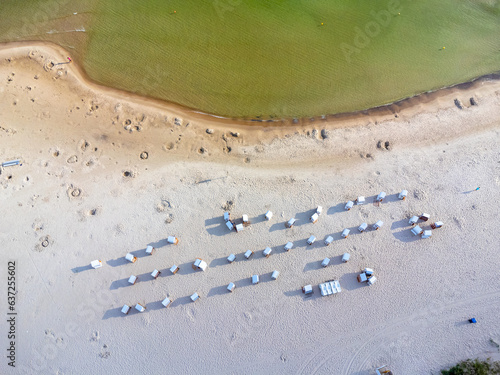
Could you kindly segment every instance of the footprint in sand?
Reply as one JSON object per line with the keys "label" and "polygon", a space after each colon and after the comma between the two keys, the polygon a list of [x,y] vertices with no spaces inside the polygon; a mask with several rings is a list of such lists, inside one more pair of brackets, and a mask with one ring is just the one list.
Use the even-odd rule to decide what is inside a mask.
{"label": "footprint in sand", "polygon": [[77,162],[78,161],[78,157],[75,155],[70,156],[67,160],[67,163],[72,164]]}
{"label": "footprint in sand", "polygon": [[53,244],[53,241],[49,235],[48,235],[40,238],[39,239],[39,243],[35,246],[35,250],[38,252],[41,252],[46,248]]}
{"label": "footprint in sand", "polygon": [[79,149],[83,152],[84,152],[90,147],[90,143],[85,140],[80,140],[78,146]]}
{"label": "footprint in sand", "polygon": [[70,185],[67,190],[67,194],[70,199],[71,200],[76,199],[82,196],[82,190],[79,188],[72,185]]}

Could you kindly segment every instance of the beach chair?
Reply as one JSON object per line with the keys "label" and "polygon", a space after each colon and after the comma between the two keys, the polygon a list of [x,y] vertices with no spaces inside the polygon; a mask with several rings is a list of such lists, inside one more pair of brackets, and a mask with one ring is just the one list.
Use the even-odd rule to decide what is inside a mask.
{"label": "beach chair", "polygon": [[431,228],[434,229],[441,228],[443,226],[443,222],[439,221],[436,222],[432,224],[431,223]]}
{"label": "beach chair", "polygon": [[324,243],[327,247],[328,246],[333,242],[333,238],[332,236],[328,236],[325,240]]}
{"label": "beach chair", "polygon": [[274,214],[270,211],[267,211],[265,215],[266,220],[271,220],[271,219],[273,215]]}
{"label": "beach chair", "polygon": [[403,190],[399,193],[398,198],[401,200],[405,200],[407,196],[408,192],[407,190]]}
{"label": "beach chair", "polygon": [[137,303],[135,307],[136,310],[142,313],[143,312],[146,310],[146,307],[139,303]]}
{"label": "beach chair", "polygon": [[248,215],[243,215],[242,217],[242,221],[244,226],[248,226],[250,225],[250,221],[249,220]]}
{"label": "beach chair", "polygon": [[426,213],[422,213],[424,214],[420,215],[419,219],[426,222],[427,221],[429,220],[430,216],[430,215]]}
{"label": "beach chair", "polygon": [[323,283],[319,284],[319,288],[322,296],[325,297],[323,296],[333,295],[341,292],[341,288],[339,282],[336,280],[331,280]]}
{"label": "beach chair", "polygon": [[192,266],[193,269],[198,270],[205,271],[207,267],[207,263],[200,258],[196,258]]}
{"label": "beach chair", "polygon": [[321,262],[321,266],[323,267],[327,267],[330,261],[330,260],[328,257],[326,258]]}
{"label": "beach chair", "polygon": [[342,257],[342,261],[343,263],[347,263],[350,259],[350,254],[348,253],[344,253]]}
{"label": "beach chair", "polygon": [[263,252],[263,255],[267,258],[269,257],[272,251],[273,250],[269,247],[266,247]]}
{"label": "beach chair", "polygon": [[411,225],[415,225],[417,222],[419,218],[418,216],[412,216],[409,221],[410,226]]}
{"label": "beach chair", "polygon": [[138,279],[136,276],[132,275],[131,275],[128,280],[128,283],[132,285],[134,285]]}
{"label": "beach chair", "polygon": [[423,231],[420,227],[420,226],[417,225],[411,229],[411,231],[416,237],[416,235],[420,235]]}
{"label": "beach chair", "polygon": [[369,268],[365,268],[363,271],[368,277],[373,275],[374,271],[373,269]]}
{"label": "beach chair", "polygon": [[285,227],[288,228],[292,228],[294,224],[297,221],[295,220],[297,219],[293,218],[291,219],[287,222],[285,223]]}
{"label": "beach chair", "polygon": [[230,264],[231,263],[235,261],[235,256],[234,254],[230,254],[227,258],[227,260]]}
{"label": "beach chair", "polygon": [[244,227],[243,224],[237,224],[235,228],[236,230],[236,232],[240,232],[243,231]]}
{"label": "beach chair", "polygon": [[95,260],[91,262],[91,267],[95,269],[102,267],[102,261],[98,260]]}
{"label": "beach chair", "polygon": [[227,221],[226,224],[227,227],[231,232],[234,228],[234,226],[232,222],[231,221]]}
{"label": "beach chair", "polygon": [[354,203],[355,202],[349,201],[348,201],[344,208],[345,208],[346,211],[348,211],[353,207]]}
{"label": "beach chair", "polygon": [[137,258],[138,257],[136,257],[132,254],[131,253],[127,253],[125,257],[126,260],[132,263],[136,262]]}
{"label": "beach chair", "polygon": [[316,241],[316,237],[314,236],[310,236],[307,241],[308,246],[309,245],[311,245]]}
{"label": "beach chair", "polygon": [[233,292],[235,288],[235,284],[231,282],[231,283],[228,284],[227,289],[229,292]]}
{"label": "beach chair", "polygon": [[431,237],[432,235],[432,231],[430,230],[427,230],[423,231],[423,232],[421,236],[422,239],[426,239]]}
{"label": "beach chair", "polygon": [[259,276],[257,275],[253,275],[251,279],[252,280],[252,284],[258,284],[259,282]]}
{"label": "beach chair", "polygon": [[363,205],[365,202],[365,197],[363,196],[359,196],[358,198],[357,196],[356,203],[358,205]]}
{"label": "beach chair", "polygon": [[175,236],[168,236],[167,240],[168,242],[168,243],[177,245],[179,241]]}
{"label": "beach chair", "polygon": [[175,275],[179,270],[179,267],[175,265],[174,265],[170,268],[170,272]]}
{"label": "beach chair", "polygon": [[293,245],[293,243],[291,242],[286,242],[288,243],[284,246],[284,250],[286,251],[290,251],[292,249]]}
{"label": "beach chair", "polygon": [[246,259],[249,259],[254,253],[253,251],[249,250],[247,250],[244,255]]}
{"label": "beach chair", "polygon": [[271,277],[274,281],[275,280],[277,279],[279,275],[279,271],[275,270],[272,273]]}
{"label": "beach chair", "polygon": [[383,223],[384,222],[380,220],[378,221],[373,225],[373,229],[378,230],[381,226],[382,228]]}
{"label": "beach chair", "polygon": [[166,298],[162,301],[162,305],[166,308],[169,307],[172,302],[173,301],[168,298]]}
{"label": "beach chair", "polygon": [[311,216],[310,220],[312,223],[316,223],[318,221],[319,215],[316,213],[315,213]]}
{"label": "beach chair", "polygon": [[192,302],[194,302],[200,298],[201,297],[197,294],[199,293],[195,293],[191,295],[190,298]]}
{"label": "beach chair", "polygon": [[358,282],[366,282],[367,280],[367,275],[364,273],[360,273],[357,277]]}
{"label": "beach chair", "polygon": [[224,217],[224,221],[226,222],[230,221],[230,214],[229,212],[225,212],[223,216]]}
{"label": "beach chair", "polygon": [[149,245],[148,245],[146,249],[146,254],[148,255],[152,255],[155,249],[153,246]]}
{"label": "beach chair", "polygon": [[384,192],[380,192],[382,193],[379,193],[376,199],[376,202],[381,202],[385,199],[386,195],[386,193]]}
{"label": "beach chair", "polygon": [[322,206],[318,206],[316,210],[316,213],[319,215],[321,215],[323,209]]}
{"label": "beach chair", "polygon": [[374,276],[372,276],[368,278],[367,281],[367,285],[369,285],[369,286],[374,284],[377,280],[378,279]]}
{"label": "beach chair", "polygon": [[151,276],[155,279],[157,279],[161,273],[161,272],[156,269],[151,273]]}
{"label": "beach chair", "polygon": [[129,312],[131,308],[131,307],[125,304],[122,308],[121,311],[123,314],[127,315]]}
{"label": "beach chair", "polygon": [[344,239],[348,237],[350,232],[350,230],[348,229],[344,229],[341,235]]}
{"label": "beach chair", "polygon": [[358,231],[361,232],[365,231],[367,228],[367,223],[363,223],[358,227]]}
{"label": "beach chair", "polygon": [[302,288],[302,292],[306,295],[308,295],[313,293],[313,290],[312,285],[308,284],[310,285],[303,286]]}

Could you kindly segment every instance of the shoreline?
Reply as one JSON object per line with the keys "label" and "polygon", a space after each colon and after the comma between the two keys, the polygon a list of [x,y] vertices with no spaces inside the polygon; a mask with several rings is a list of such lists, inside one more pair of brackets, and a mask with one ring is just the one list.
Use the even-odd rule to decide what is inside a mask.
{"label": "shoreline", "polygon": [[[298,118],[264,119],[232,118],[204,112],[178,104],[151,97],[143,96],[127,91],[99,84],[90,79],[80,65],[73,61],[66,65],[83,87],[104,93],[120,100],[126,100],[136,104],[145,105],[152,108],[170,112],[181,117],[189,117],[193,119],[200,120],[208,124],[218,124],[222,122],[227,125],[237,125],[266,128],[271,127],[283,127],[306,126],[319,121],[329,125],[338,126],[351,126],[352,122],[356,123],[360,121],[368,119],[373,122],[380,122],[390,118],[402,116],[409,118],[426,110],[421,110],[421,106],[426,105],[430,107],[438,101],[449,98],[453,95],[479,89],[486,84],[490,84],[500,87],[500,71],[481,76],[468,81],[437,89],[424,92],[375,107],[349,112]],[[0,52],[7,53],[12,50],[12,54],[21,49],[31,49],[35,48],[46,49],[47,53],[59,55],[64,61],[70,54],[67,50],[60,46],[50,42],[29,41],[17,42],[0,43]]]}

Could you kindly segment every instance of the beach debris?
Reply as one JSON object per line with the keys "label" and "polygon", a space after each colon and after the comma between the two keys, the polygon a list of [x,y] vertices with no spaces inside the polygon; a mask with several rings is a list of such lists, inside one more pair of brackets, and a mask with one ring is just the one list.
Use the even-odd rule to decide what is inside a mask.
{"label": "beach debris", "polygon": [[153,246],[149,245],[148,245],[146,249],[146,254],[148,255],[152,255],[155,250],[155,248]]}
{"label": "beach debris", "polygon": [[22,165],[20,159],[14,159],[16,160],[12,160],[4,162],[3,162],[1,166],[4,167],[6,167],[18,165]]}
{"label": "beach debris", "polygon": [[341,235],[343,239],[344,238],[347,238],[349,236],[350,230],[348,229],[344,229]]}
{"label": "beach debris", "polygon": [[358,227],[358,231],[361,232],[365,231],[366,230],[368,225],[366,224],[368,223],[363,223]]}
{"label": "beach debris", "polygon": [[342,291],[338,280],[330,280],[323,283],[319,284],[320,291],[322,296],[326,296],[336,294],[341,292]]}
{"label": "beach debris", "polygon": [[321,263],[322,268],[323,267],[327,267],[330,262],[330,258],[326,257]]}
{"label": "beach debris", "polygon": [[309,245],[311,245],[316,241],[316,237],[314,236],[310,236],[307,241],[308,246]]}
{"label": "beach debris", "polygon": [[405,200],[407,196],[408,192],[407,190],[403,190],[399,193],[398,198],[401,200]]}
{"label": "beach debris", "polygon": [[277,279],[279,275],[279,271],[275,270],[272,273],[271,277],[274,281],[275,280]]}
{"label": "beach debris", "polygon": [[329,246],[333,241],[333,237],[332,236],[328,236],[325,240],[324,242],[325,246]]}
{"label": "beach debris", "polygon": [[473,106],[479,105],[478,104],[475,98],[473,97],[470,98],[470,104]]}
{"label": "beach debris", "polygon": [[206,131],[207,134],[213,134],[214,132],[214,130],[210,128],[207,128]]}
{"label": "beach debris", "polygon": [[470,324],[471,323],[473,324],[477,323],[477,320],[475,318],[472,318],[468,320]]}
{"label": "beach debris", "polygon": [[259,283],[259,276],[255,274],[255,275],[252,276],[251,281],[252,279],[252,284],[254,284],[254,285]]}
{"label": "beach debris", "polygon": [[378,221],[373,225],[373,229],[378,230],[381,226],[382,228],[383,223],[384,222],[380,220]]}
{"label": "beach debris", "polygon": [[[376,375],[381,375],[383,374],[392,375],[392,371],[391,371],[387,369],[387,365],[386,365],[376,368]],[[399,12],[398,15],[400,14]],[[380,371],[381,370],[383,371]]]}
{"label": "beach debris", "polygon": [[247,250],[244,255],[246,259],[249,259],[254,253],[253,251],[249,250]]}
{"label": "beach debris", "polygon": [[313,294],[313,290],[312,285],[308,284],[310,285],[303,286],[302,288],[302,292],[306,295]]}
{"label": "beach debris", "polygon": [[355,202],[349,201],[348,201],[344,208],[345,208],[346,211],[348,211],[353,207],[354,203]]}
{"label": "beach debris", "polygon": [[129,282],[132,286],[133,285],[137,282],[138,278],[134,275],[131,275],[128,280],[128,284]]}
{"label": "beach debris", "polygon": [[327,139],[329,135],[328,131],[326,129],[322,129],[320,133],[321,134],[321,138],[323,139]]}
{"label": "beach debris", "polygon": [[316,214],[321,215],[321,214],[323,210],[322,206],[318,206],[316,209]]}
{"label": "beach debris", "polygon": [[412,216],[409,221],[410,226],[411,225],[415,225],[417,222],[419,218],[418,216]]}
{"label": "beach debris", "polygon": [[95,269],[102,267],[102,261],[100,260],[94,260],[92,261],[91,262],[91,267]]}
{"label": "beach debris", "polygon": [[179,241],[175,236],[167,236],[169,237],[167,239],[168,243],[177,245]]}
{"label": "beach debris", "polygon": [[231,254],[227,257],[227,261],[230,263],[234,262],[235,258],[235,254]]}
{"label": "beach debris", "polygon": [[239,137],[240,135],[240,133],[238,132],[234,132],[232,131],[230,132],[231,136],[235,137]]}
{"label": "beach debris", "polygon": [[227,227],[231,232],[234,228],[234,226],[232,222],[231,221],[227,221],[226,224]]}
{"label": "beach debris", "polygon": [[350,259],[350,254],[348,253],[344,253],[342,257],[342,261],[343,263],[347,263]]}
{"label": "beach debris", "polygon": [[266,247],[263,252],[263,255],[267,258],[269,257],[272,251],[273,250],[269,247]]}
{"label": "beach debris", "polygon": [[427,230],[423,231],[421,238],[424,239],[430,238],[432,235],[432,231],[430,230]]}
{"label": "beach debris", "polygon": [[429,220],[430,216],[430,215],[426,213],[422,213],[419,218],[420,220],[425,221],[425,222]]}
{"label": "beach debris", "polygon": [[316,223],[318,221],[319,215],[316,213],[312,215],[310,219],[310,220],[312,223]]}
{"label": "beach debris", "polygon": [[271,220],[271,219],[273,215],[274,214],[270,211],[267,211],[265,215],[266,220]]}
{"label": "beach debris", "polygon": [[129,312],[131,308],[131,307],[125,304],[122,308],[121,311],[123,314],[127,315]]}
{"label": "beach debris", "polygon": [[127,253],[125,257],[126,260],[132,263],[136,262],[137,258],[138,257],[136,257],[132,254],[131,253]]}
{"label": "beach debris", "polygon": [[207,263],[200,258],[196,258],[192,266],[193,269],[198,270],[205,271],[208,265],[207,264]]}
{"label": "beach debris", "polygon": [[441,228],[443,226],[443,222],[439,221],[436,222],[432,224],[431,223],[431,228],[434,229]]}
{"label": "beach debris", "polygon": [[293,245],[293,243],[291,242],[286,242],[288,243],[284,246],[284,250],[286,251],[290,251],[292,249]]}
{"label": "beach debris", "polygon": [[285,227],[288,228],[292,228],[294,224],[296,221],[296,219],[295,218],[291,218],[288,222],[285,223]]}
{"label": "beach debris", "polygon": [[244,227],[243,224],[238,224],[235,226],[236,232],[240,232],[243,231]]}
{"label": "beach debris", "polygon": [[179,267],[175,265],[173,265],[169,270],[171,273],[175,275],[179,270]]}
{"label": "beach debris", "polygon": [[415,235],[420,235],[423,231],[421,227],[417,225],[411,229],[411,232]]}
{"label": "beach debris", "polygon": [[[462,110],[463,108],[464,107],[462,102],[457,98],[455,100],[454,98],[454,103],[456,106],[458,108]],[[444,50],[444,47],[443,48]]]}
{"label": "beach debris", "polygon": [[201,297],[197,294],[199,293],[195,293],[191,295],[190,298],[192,302],[194,302],[200,298]]}
{"label": "beach debris", "polygon": [[161,273],[161,272],[156,269],[151,273],[151,276],[155,279],[157,279]]}
{"label": "beach debris", "polygon": [[357,205],[363,205],[365,202],[365,198],[364,196],[360,196],[358,197],[357,197],[356,201],[355,201]]}
{"label": "beach debris", "polygon": [[384,192],[380,192],[382,193],[379,193],[376,199],[376,202],[381,202],[385,199],[386,195],[386,193]]}
{"label": "beach debris", "polygon": [[246,215],[242,215],[242,222],[244,226],[249,226],[251,224],[249,219],[248,216],[249,215],[244,214]]}
{"label": "beach debris", "polygon": [[228,212],[224,212],[224,215],[223,215],[225,222],[231,221],[230,220],[230,213]]}
{"label": "beach debris", "polygon": [[162,304],[165,308],[169,307],[172,302],[173,301],[168,298],[166,298],[161,302]]}
{"label": "beach debris", "polygon": [[229,292],[233,292],[235,288],[235,284],[232,282],[228,284],[227,289]]}

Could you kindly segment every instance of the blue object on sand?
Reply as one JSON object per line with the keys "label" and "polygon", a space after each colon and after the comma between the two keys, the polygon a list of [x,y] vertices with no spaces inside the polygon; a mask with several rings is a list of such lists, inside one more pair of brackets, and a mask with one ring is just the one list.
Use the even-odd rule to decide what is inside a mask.
{"label": "blue object on sand", "polygon": [[468,322],[473,323],[477,323],[477,320],[474,318],[472,318],[468,320],[470,321]]}
{"label": "blue object on sand", "polygon": [[2,163],[2,167],[12,166],[20,164],[20,160],[18,159],[14,160],[13,160],[5,162]]}

